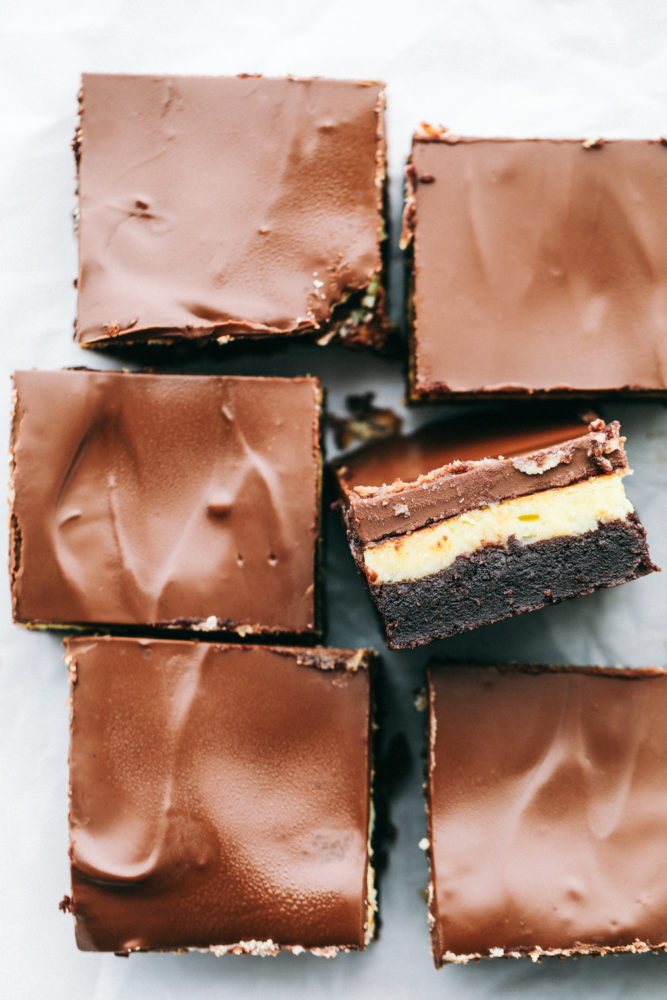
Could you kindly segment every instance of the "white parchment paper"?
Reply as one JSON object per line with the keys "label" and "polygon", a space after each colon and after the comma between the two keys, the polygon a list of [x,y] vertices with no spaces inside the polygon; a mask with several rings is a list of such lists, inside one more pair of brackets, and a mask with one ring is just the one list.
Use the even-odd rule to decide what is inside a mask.
{"label": "white parchment paper", "polygon": [[[0,440],[8,440],[9,372],[18,367],[112,366],[114,361],[83,352],[72,343],[76,251],[72,227],[74,168],[71,148],[80,71],[297,74],[385,79],[388,86],[393,248],[397,242],[403,167],[413,129],[422,119],[479,135],[656,137],[667,132],[667,7],[656,0],[460,0],[394,2],[286,0],[188,0],[105,0],[5,0],[0,6],[0,224],[0,365]],[[76,951],[71,918],[58,913],[57,902],[68,889],[66,767],[68,732],[68,687],[58,637],[12,627],[7,583],[0,586],[1,935],[0,996],[25,999],[140,1000],[144,998],[303,997],[526,997],[663,997],[667,989],[667,957],[645,956],[543,962],[492,962],[435,972],[430,959],[424,899],[427,870],[418,842],[426,829],[421,795],[423,719],[412,706],[428,656],[632,665],[665,664],[667,652],[667,575],[662,574],[491,627],[414,653],[384,655],[385,700],[388,707],[386,745],[402,735],[409,749],[408,766],[391,805],[397,835],[381,888],[382,934],[367,952],[327,961],[286,955],[273,960],[137,954],[128,960]],[[253,363],[252,357],[186,365],[174,370],[321,375],[332,412],[344,413],[346,395],[374,389],[379,403],[403,410],[401,365],[338,350],[294,346]],[[645,523],[654,560],[667,567],[667,413],[660,402],[605,404],[602,414],[622,421],[634,474],[627,491]],[[326,592],[330,644],[385,646],[335,519],[329,516]],[[392,267],[394,312],[401,315],[402,267],[396,250]],[[405,416],[409,426],[445,409],[436,407]]]}

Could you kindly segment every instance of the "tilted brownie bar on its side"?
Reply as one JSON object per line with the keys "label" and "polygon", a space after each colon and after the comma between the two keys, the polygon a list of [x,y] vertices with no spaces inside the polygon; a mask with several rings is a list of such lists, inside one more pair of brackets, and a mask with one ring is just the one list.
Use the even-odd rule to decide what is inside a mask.
{"label": "tilted brownie bar on its side", "polygon": [[80,121],[75,140],[79,202],[79,258],[77,338],[82,347],[123,347],[141,344],[187,344],[310,334],[324,344],[335,338],[349,344],[383,346],[388,332],[383,281],[385,157],[384,84],[363,81],[252,77],[156,76],[85,74],[80,97]]}
{"label": "tilted brownie bar on its side", "polygon": [[31,625],[72,625],[149,626],[217,630],[240,634],[317,635],[319,628],[316,586],[320,515],[319,384],[318,379],[165,375],[78,371],[16,372],[12,441],[12,513],[11,576],[14,620]]}
{"label": "tilted brownie bar on its side", "polygon": [[643,529],[624,493],[622,478],[629,470],[618,423],[576,422],[549,409],[463,417],[433,425],[408,437],[399,436],[369,446],[340,460],[336,469],[342,493],[341,504],[352,552],[379,612],[390,648],[412,647],[596,590],[630,581],[655,569],[650,560]]}
{"label": "tilted brownie bar on its side", "polygon": [[70,845],[72,888],[62,905],[74,914],[78,948],[127,954],[134,951],[204,949],[214,952],[271,955],[284,948],[298,954],[308,949],[328,958],[340,951],[363,949],[373,936],[376,904],[371,857],[371,670],[375,654],[367,650],[305,649],[160,640],[80,637],[65,642],[72,686],[70,762]]}
{"label": "tilted brownie bar on its side", "polygon": [[667,949],[667,870],[664,846],[667,835],[667,675],[664,669],[624,669],[455,665],[435,664],[429,670],[429,745],[427,763],[428,854],[430,859],[429,922],[435,963],[466,963],[481,958],[597,954]]}

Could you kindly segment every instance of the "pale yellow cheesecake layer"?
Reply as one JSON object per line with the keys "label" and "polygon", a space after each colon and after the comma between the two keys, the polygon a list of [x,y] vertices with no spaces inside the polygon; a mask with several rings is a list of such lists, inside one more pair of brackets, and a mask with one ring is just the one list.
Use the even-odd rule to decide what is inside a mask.
{"label": "pale yellow cheesecake layer", "polygon": [[504,545],[513,537],[521,543],[530,544],[558,537],[582,534],[595,530],[601,522],[625,520],[634,510],[626,496],[622,480],[622,471],[570,485],[500,502],[484,508],[473,510],[368,547],[364,551],[365,569],[372,583],[389,583],[423,578],[447,568],[460,556],[470,554],[485,545]]}

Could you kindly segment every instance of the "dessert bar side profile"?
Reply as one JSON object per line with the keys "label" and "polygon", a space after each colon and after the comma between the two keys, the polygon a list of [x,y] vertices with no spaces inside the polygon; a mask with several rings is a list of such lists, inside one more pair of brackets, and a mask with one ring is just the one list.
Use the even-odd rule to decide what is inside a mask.
{"label": "dessert bar side profile", "polygon": [[336,469],[342,494],[340,503],[352,553],[382,620],[390,648],[414,647],[605,587],[626,583],[654,570],[643,529],[625,492],[622,479],[629,471],[619,425],[595,419],[588,423],[534,414],[533,421],[505,416],[465,417],[371,445],[339,461]]}

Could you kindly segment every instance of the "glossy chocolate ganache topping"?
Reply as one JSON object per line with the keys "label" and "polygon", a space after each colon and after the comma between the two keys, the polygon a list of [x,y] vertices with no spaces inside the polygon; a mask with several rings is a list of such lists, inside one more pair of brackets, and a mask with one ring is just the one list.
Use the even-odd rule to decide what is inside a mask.
{"label": "glossy chocolate ganache topping", "polygon": [[615,390],[667,392],[667,144],[660,141],[576,141],[461,138],[436,128],[416,134],[408,174],[405,241],[413,240],[413,393],[415,397],[476,393],[579,392]]}
{"label": "glossy chocolate ganache topping", "polygon": [[299,633],[316,631],[315,564],[319,516],[319,382],[315,379],[153,375],[82,371],[38,372],[17,372],[13,430],[12,581],[14,618],[24,623],[165,624],[236,630]]}
{"label": "glossy chocolate ganache topping", "polygon": [[380,244],[383,236],[384,132],[384,87],[378,83],[311,79],[288,79],[90,75],[83,76],[80,125],[75,144],[79,169],[79,229],[80,258],[77,338],[83,346],[124,341],[223,338],[239,335],[277,335],[332,332],[335,307],[350,308],[336,329],[342,337],[354,336],[353,329],[370,322],[382,305]]}
{"label": "glossy chocolate ganache topping", "polygon": [[369,445],[341,459],[336,470],[345,501],[348,522],[360,541],[366,544],[497,502],[579,482],[595,476],[627,469],[627,460],[618,422],[607,424],[598,419],[579,420],[553,407],[527,408],[460,416],[426,426],[408,436],[397,435]]}
{"label": "glossy chocolate ganache topping", "polygon": [[432,941],[435,961],[467,961],[482,956],[591,952],[662,949],[667,945],[667,866],[664,847],[667,824],[667,674],[659,669],[509,668],[437,665],[430,672],[429,841],[430,846]]}
{"label": "glossy chocolate ganache topping", "polygon": [[75,914],[77,942],[81,949],[124,952],[140,949],[206,948],[272,954],[279,948],[332,950],[364,947],[372,933],[372,891],[369,877],[370,747],[369,653],[362,651],[223,646],[208,643],[83,638],[66,641],[73,687],[70,755],[72,896],[63,905]]}

